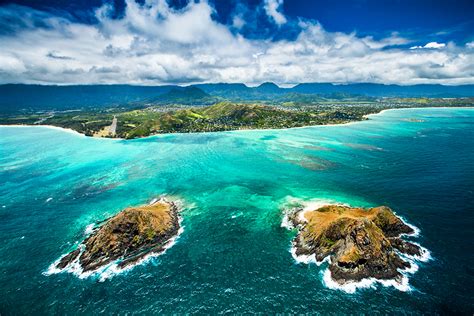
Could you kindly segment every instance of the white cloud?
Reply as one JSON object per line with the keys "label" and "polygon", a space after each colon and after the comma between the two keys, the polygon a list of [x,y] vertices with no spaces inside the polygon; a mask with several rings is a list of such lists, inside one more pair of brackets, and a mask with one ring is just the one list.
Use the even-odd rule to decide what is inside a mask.
{"label": "white cloud", "polygon": [[286,24],[287,20],[283,14],[279,11],[281,6],[283,5],[283,0],[265,0],[264,7],[266,14],[278,25]]}
{"label": "white cloud", "polygon": [[245,25],[245,21],[244,20],[241,16],[237,15],[233,17],[233,22],[232,24],[234,28],[240,29]]}
{"label": "white cloud", "polygon": [[423,46],[414,46],[410,47],[411,50],[418,49],[440,49],[446,47],[446,44],[444,43],[432,42],[430,42]]}
{"label": "white cloud", "polygon": [[[113,19],[109,17],[110,7],[105,6],[97,11],[98,24],[89,25],[77,23],[22,7],[0,7],[0,22],[20,11],[21,26],[8,33],[0,33],[0,83],[14,82],[71,84],[78,83],[184,84],[202,82],[242,82],[253,85],[270,80],[282,85],[303,82],[369,82],[405,84],[428,83],[458,84],[465,83],[474,83],[474,50],[471,42],[460,47],[454,44],[430,43],[422,47],[431,49],[401,49],[396,45],[405,45],[410,42],[396,33],[384,38],[361,37],[354,33],[328,32],[318,23],[301,20],[298,26],[301,30],[295,40],[252,40],[231,32],[230,28],[237,29],[239,24],[229,27],[212,20],[213,9],[207,2],[191,3],[180,11],[170,8],[165,0],[147,0],[142,6],[131,0],[127,0],[127,5],[123,18]],[[39,24],[47,26],[40,28],[32,26]]]}

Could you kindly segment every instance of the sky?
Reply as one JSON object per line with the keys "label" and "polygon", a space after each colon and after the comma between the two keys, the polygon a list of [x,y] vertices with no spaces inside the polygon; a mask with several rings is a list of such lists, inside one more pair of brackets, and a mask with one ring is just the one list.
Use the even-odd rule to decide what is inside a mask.
{"label": "sky", "polygon": [[271,81],[281,86],[289,86],[305,82],[355,83],[362,82],[409,85],[422,83],[456,85],[474,83],[474,1],[470,0],[273,0],[80,0],[74,1],[52,0],[0,0],[0,83],[69,84],[126,84],[149,85],[176,84],[184,85],[208,82],[241,82],[252,86]]}

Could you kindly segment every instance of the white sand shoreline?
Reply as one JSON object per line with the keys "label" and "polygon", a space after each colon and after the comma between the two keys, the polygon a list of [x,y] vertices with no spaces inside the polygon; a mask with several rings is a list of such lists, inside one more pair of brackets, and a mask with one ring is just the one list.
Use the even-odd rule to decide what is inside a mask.
{"label": "white sand shoreline", "polygon": [[21,128],[38,127],[43,128],[52,129],[64,132],[78,136],[86,138],[97,139],[118,140],[126,140],[122,138],[116,138],[96,137],[88,136],[84,134],[78,132],[74,130],[69,128],[65,128],[52,125],[36,125],[18,124],[14,124],[10,125],[0,124],[0,128],[4,127],[9,128]]}

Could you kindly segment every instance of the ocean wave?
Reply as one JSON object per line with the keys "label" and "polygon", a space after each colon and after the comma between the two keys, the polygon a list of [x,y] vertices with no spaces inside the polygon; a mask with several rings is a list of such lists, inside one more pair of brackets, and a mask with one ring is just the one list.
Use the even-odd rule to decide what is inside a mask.
{"label": "ocean wave", "polygon": [[354,294],[358,289],[362,289],[369,288],[376,289],[376,285],[379,284],[385,287],[393,287],[400,291],[405,292],[413,291],[411,287],[408,282],[408,278],[403,274],[400,283],[395,280],[381,280],[373,278],[367,278],[357,282],[354,281],[343,284],[338,283],[332,279],[329,269],[326,269],[323,273],[323,277],[322,277],[324,285],[328,288],[336,290],[340,290],[350,294]]}
{"label": "ocean wave", "polygon": [[403,253],[400,253],[400,255],[404,258],[409,261],[413,261],[424,262],[424,263],[435,259],[432,256],[430,251],[426,248],[422,246],[418,243],[410,241],[410,242],[414,244],[420,248],[420,255],[411,255]]}
{"label": "ocean wave", "polygon": [[89,235],[93,233],[95,226],[94,222],[93,224],[91,224],[87,225],[84,231],[84,235],[88,236]]}
{"label": "ocean wave", "polygon": [[393,211],[394,214],[401,219],[403,223],[412,229],[414,231],[411,233],[403,233],[399,236],[401,237],[408,236],[415,237],[419,237],[420,235],[421,230],[417,227],[414,225],[410,223],[402,216]]}
{"label": "ocean wave", "polygon": [[325,257],[322,261],[318,261],[316,258],[315,254],[309,255],[297,255],[296,252],[296,248],[293,243],[291,249],[290,247],[290,252],[292,256],[297,263],[301,263],[306,264],[313,263],[319,266],[326,262],[329,262],[330,258],[329,256]]}

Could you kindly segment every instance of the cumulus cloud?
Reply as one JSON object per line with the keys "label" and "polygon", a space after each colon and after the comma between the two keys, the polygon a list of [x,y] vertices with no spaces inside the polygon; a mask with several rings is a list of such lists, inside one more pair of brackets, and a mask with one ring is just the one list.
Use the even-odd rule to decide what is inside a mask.
{"label": "cumulus cloud", "polygon": [[280,12],[280,8],[283,4],[283,0],[265,0],[264,4],[264,8],[266,13],[277,25],[281,25],[286,23],[287,21],[284,15]]}
{"label": "cumulus cloud", "polygon": [[301,20],[296,25],[299,31],[298,36],[291,40],[247,39],[237,31],[244,21],[234,21],[232,26],[224,25],[213,20],[214,9],[206,2],[191,2],[180,10],[171,9],[165,0],[147,0],[142,5],[132,0],[127,0],[124,15],[117,19],[111,17],[112,7],[105,5],[96,12],[97,24],[83,24],[25,7],[11,6],[0,7],[0,25],[9,24],[11,29],[0,34],[0,83],[18,82],[29,83],[83,84],[88,83],[125,83],[150,85],[174,83],[181,84],[204,82],[242,82],[253,85],[269,80],[282,85],[303,82],[369,82],[405,84],[428,83],[458,84],[465,83],[474,83],[474,49],[468,44],[461,46],[450,43],[438,48],[410,50],[402,47],[410,41],[395,33],[385,38],[377,39],[352,33],[329,32],[315,21]]}
{"label": "cumulus cloud", "polygon": [[232,22],[233,27],[238,28],[236,29],[241,29],[245,24],[245,22],[241,15],[237,15],[233,17],[233,24]]}
{"label": "cumulus cloud", "polygon": [[446,44],[444,43],[433,42],[429,42],[423,46],[413,46],[409,48],[412,49],[440,49],[446,47]]}

